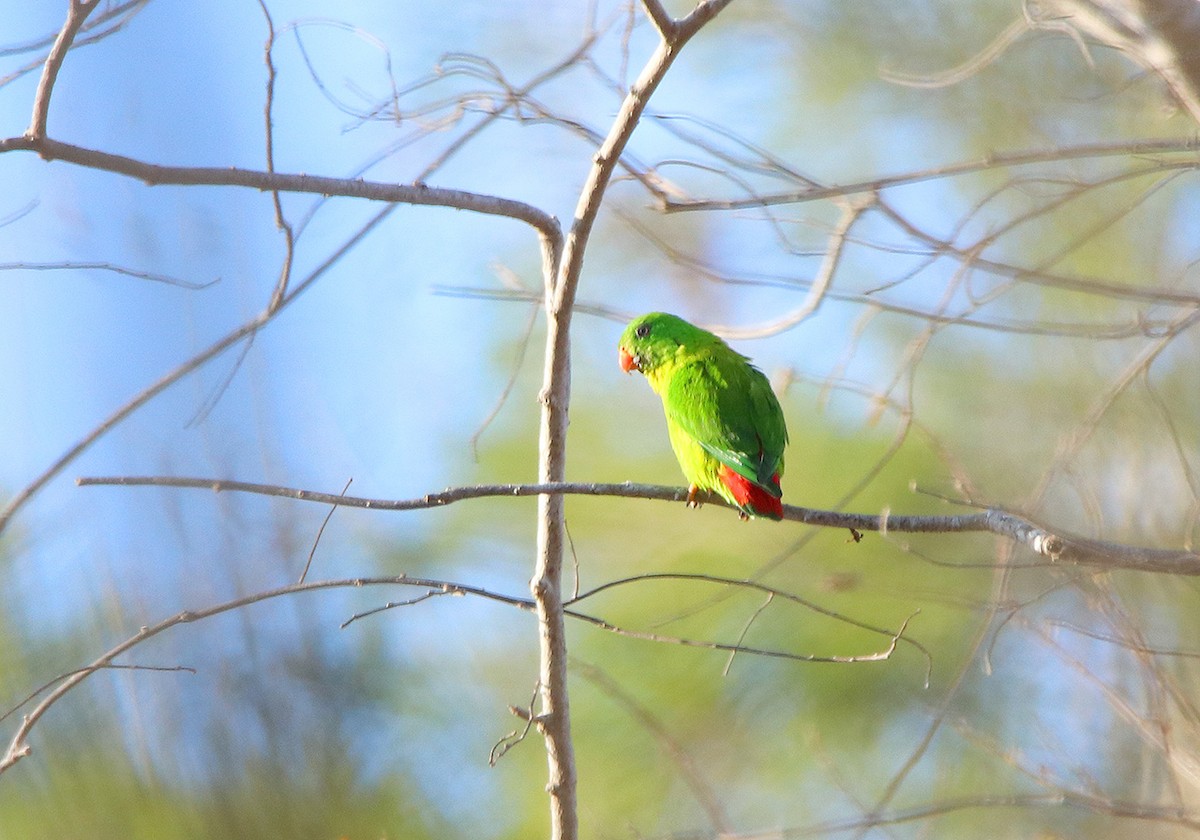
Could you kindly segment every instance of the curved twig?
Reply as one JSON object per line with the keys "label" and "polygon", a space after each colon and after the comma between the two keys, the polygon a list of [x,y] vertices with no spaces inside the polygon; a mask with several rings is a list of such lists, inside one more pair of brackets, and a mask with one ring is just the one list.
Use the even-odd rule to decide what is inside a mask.
{"label": "curved twig", "polygon": [[736,199],[665,200],[661,208],[666,212],[742,209],[783,204],[795,204],[851,195],[875,193],[889,188],[996,169],[1084,159],[1176,153],[1194,153],[1200,149],[1200,138],[1188,137],[1175,139],[1148,139],[1124,142],[1085,144],[989,154],[985,157],[841,185],[805,187],[795,190]]}
{"label": "curved twig", "polygon": [[[301,593],[343,588],[361,588],[369,586],[404,586],[425,589],[425,594],[400,602],[394,602],[356,614],[342,624],[343,628],[362,618],[394,607],[415,604],[439,595],[472,595],[536,614],[539,606],[534,598],[511,596],[473,585],[401,574],[394,576],[348,578],[296,583],[243,596],[198,610],[185,610],[151,625],[145,626],[86,665],[58,677],[33,692],[15,708],[19,708],[45,691],[49,691],[22,719],[6,750],[0,757],[0,775],[33,752],[27,740],[33,728],[60,699],[97,671],[110,669],[195,671],[184,667],[160,667],[125,665],[112,662],[120,655],[176,626],[193,623],[260,602]],[[907,629],[909,618],[894,632],[883,631],[890,643],[882,650],[864,654],[823,656],[643,632],[623,627],[600,617],[568,609],[563,615],[615,634],[649,641],[813,663],[850,663],[888,660]],[[12,713],[14,709],[0,716],[0,721]]]}

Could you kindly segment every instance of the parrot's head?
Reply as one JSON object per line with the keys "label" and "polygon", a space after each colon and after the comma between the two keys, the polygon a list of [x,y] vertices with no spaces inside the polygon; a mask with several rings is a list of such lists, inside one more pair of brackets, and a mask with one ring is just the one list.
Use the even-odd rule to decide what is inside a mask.
{"label": "parrot's head", "polygon": [[676,356],[681,347],[690,347],[705,337],[716,338],[678,317],[670,314],[656,312],[637,317],[627,326],[618,343],[619,365],[627,373],[635,369],[647,375],[653,374],[664,364]]}

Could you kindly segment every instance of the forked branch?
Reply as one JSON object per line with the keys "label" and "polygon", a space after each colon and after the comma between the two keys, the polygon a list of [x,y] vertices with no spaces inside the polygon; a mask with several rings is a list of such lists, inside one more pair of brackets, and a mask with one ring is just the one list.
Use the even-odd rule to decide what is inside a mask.
{"label": "forked branch", "polygon": [[[623,152],[656,88],[665,76],[682,46],[726,5],[730,0],[705,0],[682,20],[671,21],[657,0],[645,0],[645,9],[662,40],[625,96],[609,132],[595,154],[561,250],[544,243],[545,310],[547,318],[539,430],[539,483],[562,483],[566,473],[566,443],[571,380],[570,327],[585,251],[606,191]],[[562,494],[539,493],[536,566],[530,586],[538,606],[542,710],[538,720],[547,753],[552,840],[574,840],[578,835],[575,764],[571,734],[567,681],[568,666],[562,595],[562,571],[565,537],[565,511]]]}

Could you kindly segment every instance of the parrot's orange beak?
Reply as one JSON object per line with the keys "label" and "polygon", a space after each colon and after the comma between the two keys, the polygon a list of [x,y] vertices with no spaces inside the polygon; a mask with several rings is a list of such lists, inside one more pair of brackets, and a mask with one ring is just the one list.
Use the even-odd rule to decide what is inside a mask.
{"label": "parrot's orange beak", "polygon": [[619,363],[621,368],[624,372],[628,373],[635,369],[639,369],[634,358],[624,347],[619,348]]}

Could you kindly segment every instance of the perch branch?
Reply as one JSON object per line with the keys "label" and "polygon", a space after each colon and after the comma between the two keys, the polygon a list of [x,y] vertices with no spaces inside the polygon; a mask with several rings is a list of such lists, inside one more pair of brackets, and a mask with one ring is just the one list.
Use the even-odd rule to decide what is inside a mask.
{"label": "perch branch", "polygon": [[[1142,547],[1089,538],[1040,524],[1024,516],[998,508],[956,515],[913,515],[853,513],[784,504],[783,520],[816,526],[885,533],[956,533],[989,532],[1009,539],[1053,563],[1182,575],[1200,575],[1200,553],[1181,549]],[[209,489],[215,492],[245,492],[341,506],[394,511],[436,508],[472,498],[577,495],[646,499],[686,503],[687,489],[673,486],[620,483],[545,482],[534,484],[468,485],[404,500],[376,499],[344,496],[273,485],[217,479],[155,476],[78,477],[79,486],[152,486]],[[729,507],[722,499],[711,495],[704,501],[714,506]]]}

